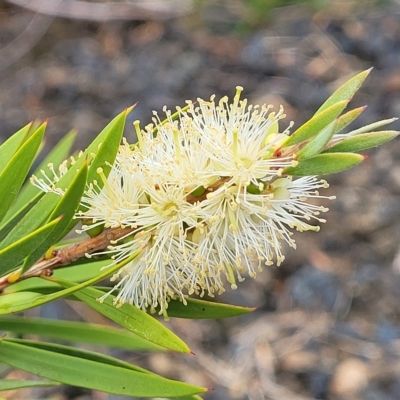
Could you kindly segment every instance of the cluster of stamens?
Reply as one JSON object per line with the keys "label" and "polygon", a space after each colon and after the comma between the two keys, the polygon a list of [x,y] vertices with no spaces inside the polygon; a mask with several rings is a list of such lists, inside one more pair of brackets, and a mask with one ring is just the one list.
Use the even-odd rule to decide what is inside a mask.
{"label": "cluster of stamens", "polygon": [[[100,186],[97,182],[91,182],[82,199],[85,210],[77,215],[83,221],[82,232],[94,229],[131,228],[127,235],[100,253],[110,254],[115,264],[138,252],[137,257],[120,269],[114,277],[117,304],[128,302],[142,309],[157,310],[165,315],[170,299],[178,298],[185,303],[185,296],[223,293],[226,280],[234,289],[246,274],[254,278],[263,265],[280,264],[284,259],[283,243],[295,248],[292,231],[319,230],[315,222],[325,222],[318,216],[326,208],[306,202],[311,198],[321,198],[317,190],[327,187],[327,183],[312,176],[294,179],[284,174],[284,168],[296,165],[296,149],[283,153],[279,150],[289,134],[288,129],[279,132],[279,121],[285,117],[282,108],[275,114],[270,106],[252,107],[239,97],[243,88],[239,87],[231,105],[227,97],[216,103],[213,96],[208,102],[200,99],[196,105],[191,102],[175,116],[165,109],[166,120],[162,122],[156,114],[152,124],[141,130],[138,121],[134,124],[138,139],[134,146],[124,142],[108,177],[99,169]],[[36,179],[42,189],[50,183]]]}

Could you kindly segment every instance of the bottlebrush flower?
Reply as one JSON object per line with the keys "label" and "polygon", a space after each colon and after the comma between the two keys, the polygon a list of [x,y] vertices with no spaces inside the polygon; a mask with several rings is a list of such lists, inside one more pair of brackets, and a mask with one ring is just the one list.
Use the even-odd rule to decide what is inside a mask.
{"label": "bottlebrush flower", "polygon": [[[253,106],[241,99],[242,88],[238,87],[232,103],[226,96],[216,103],[214,95],[209,101],[198,99],[197,103],[189,102],[174,114],[167,110],[165,122],[156,113],[153,122],[142,130],[138,122],[134,123],[138,139],[136,145],[122,144],[107,178],[100,167],[98,173],[102,183],[90,182],[82,200],[82,210],[75,215],[83,221],[82,231],[97,235],[93,230],[123,228],[125,236],[98,254],[110,254],[115,263],[128,261],[112,279],[119,281],[113,289],[118,290],[115,300],[117,305],[128,302],[144,310],[158,311],[166,316],[169,299],[178,298],[185,303],[186,296],[222,293],[227,281],[233,289],[247,275],[254,277],[264,265],[281,264],[284,259],[285,245],[295,248],[293,231],[319,231],[320,213],[328,210],[317,202],[327,197],[319,195],[319,190],[329,185],[315,176],[341,171],[359,164],[365,157],[355,153],[379,145],[397,137],[396,131],[373,131],[396,119],[379,121],[345,134],[340,132],[362,113],[365,107],[359,107],[340,115],[371,70],[366,70],[353,77],[328,98],[310,120],[289,135],[291,124],[285,129],[278,128],[285,115],[282,107],[275,113],[270,105]],[[43,191],[64,195],[57,183],[73,161],[62,165],[58,173],[49,165],[51,177],[32,178],[33,183]]]}
{"label": "bottlebrush flower", "polygon": [[129,227],[133,230],[123,241],[114,244],[103,252],[112,254],[116,263],[143,248],[139,256],[120,270],[115,279],[120,279],[115,288],[120,289],[116,299],[118,303],[128,302],[143,309],[159,307],[160,312],[165,314],[170,298],[178,298],[184,301],[187,295],[196,294],[203,295],[223,292],[226,280],[234,287],[247,274],[254,278],[263,265],[280,264],[284,259],[282,243],[295,247],[292,231],[319,230],[309,221],[324,222],[318,215],[328,209],[306,201],[312,198],[321,198],[317,190],[328,186],[326,182],[312,176],[295,179],[282,175],[283,168],[296,165],[295,154],[287,154],[283,157],[277,156],[277,149],[287,139],[288,130],[279,133],[279,121],[285,116],[281,108],[276,114],[267,106],[247,106],[247,100],[239,100],[242,88],[238,88],[233,103],[224,97],[217,105],[213,97],[209,102],[198,99],[198,105],[189,102],[187,108],[178,110],[178,118],[174,119],[171,113],[166,110],[167,118],[163,123],[156,115],[152,124],[142,131],[136,122],[138,141],[131,151],[127,144],[122,146],[108,179],[103,176],[104,186],[101,190],[93,183],[82,200],[86,210],[77,217],[93,222],[81,229],[85,230],[102,223],[108,228]]}

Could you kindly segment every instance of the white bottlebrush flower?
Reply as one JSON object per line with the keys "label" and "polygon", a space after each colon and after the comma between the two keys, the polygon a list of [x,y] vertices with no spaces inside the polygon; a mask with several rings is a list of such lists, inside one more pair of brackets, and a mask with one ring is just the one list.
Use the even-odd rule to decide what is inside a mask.
{"label": "white bottlebrush flower", "polygon": [[121,269],[114,279],[119,279],[117,303],[129,302],[142,309],[159,307],[161,312],[165,314],[170,298],[184,299],[186,295],[223,293],[226,280],[234,287],[247,274],[254,277],[262,265],[280,264],[284,259],[282,243],[295,247],[292,231],[318,230],[317,226],[311,225],[310,220],[324,222],[317,215],[326,209],[307,202],[310,198],[319,198],[318,189],[327,186],[326,182],[310,177],[295,179],[281,176],[283,168],[295,164],[293,153],[279,158],[276,152],[287,137],[287,131],[279,132],[278,121],[284,117],[283,110],[273,114],[268,106],[255,107],[247,106],[246,100],[240,100],[240,87],[231,105],[226,97],[216,104],[213,97],[209,102],[198,99],[198,105],[189,102],[186,109],[178,109],[177,119],[167,111],[167,119],[162,123],[158,117],[143,132],[135,122],[138,140],[132,151],[125,150],[123,158],[119,155],[108,179],[101,191],[92,186],[83,199],[87,209],[81,217],[92,219],[94,224],[102,223],[109,227],[132,227],[130,240],[112,245],[106,252],[112,253],[116,263],[142,249],[138,257]]}
{"label": "white bottlebrush flower", "polygon": [[[318,190],[327,186],[327,182],[311,177],[294,178],[283,175],[284,168],[296,165],[296,155],[289,151],[282,155],[280,147],[288,137],[288,130],[279,133],[279,121],[285,116],[282,108],[275,114],[269,106],[248,106],[247,101],[240,99],[242,88],[238,88],[232,103],[226,97],[215,103],[213,96],[210,101],[198,100],[197,105],[190,102],[174,116],[168,110],[162,123],[156,114],[152,124],[143,130],[135,123],[138,141],[133,147],[125,143],[121,146],[108,178],[98,169],[101,186],[94,182],[90,183],[82,199],[83,211],[76,216],[83,220],[83,231],[99,226],[110,229],[123,227],[131,229],[128,234],[99,253],[111,255],[116,264],[135,254],[139,254],[112,278],[118,281],[114,289],[118,289],[116,304],[128,302],[142,309],[151,309],[166,314],[169,300],[173,298],[184,300],[186,296],[193,294],[203,295],[223,292],[227,280],[233,288],[247,275],[254,277],[263,265],[280,264],[284,259],[283,243],[295,248],[292,231],[319,230],[312,222],[323,222],[319,215],[325,208],[314,204],[314,199],[324,197],[319,195]],[[51,182],[37,184],[44,190],[51,190]]]}

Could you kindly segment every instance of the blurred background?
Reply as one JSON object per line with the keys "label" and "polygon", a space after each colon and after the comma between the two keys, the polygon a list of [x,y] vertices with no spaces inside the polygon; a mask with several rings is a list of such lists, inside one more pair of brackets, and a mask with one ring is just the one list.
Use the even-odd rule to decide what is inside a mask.
{"label": "blurred background", "polygon": [[[400,2],[393,0],[370,1],[320,0],[297,1],[283,0],[85,0],[0,0],[0,134],[2,141],[30,120],[50,117],[44,154],[70,129],[76,128],[79,133],[75,149],[85,147],[112,117],[131,104],[139,102],[128,122],[139,119],[145,124],[150,121],[152,111],[184,104],[184,100],[233,94],[236,85],[242,85],[251,103],[268,103],[285,106],[287,121],[294,120],[294,129],[309,118],[335,88],[357,72],[374,66],[370,76],[351,104],[355,106],[369,105],[353,127],[400,115]],[[165,376],[215,389],[203,397],[208,400],[400,400],[400,144],[398,140],[366,153],[368,157],[361,167],[326,178],[332,186],[324,194],[337,196],[337,200],[325,202],[330,209],[320,233],[296,233],[297,251],[288,248],[283,266],[265,269],[256,280],[247,278],[236,291],[229,290],[217,300],[258,308],[251,315],[227,320],[211,321],[170,320],[167,324],[187,342],[196,355],[136,354],[114,350],[113,355],[141,365]],[[121,400],[127,398],[63,386],[57,388],[1,393],[6,399],[103,400]],[[102,317],[73,302],[63,302],[30,311],[28,315],[106,323]],[[21,372],[3,373],[3,377],[20,378],[27,376]],[[128,123],[126,135],[131,141],[133,128]],[[394,122],[389,129],[400,129],[400,122]]]}

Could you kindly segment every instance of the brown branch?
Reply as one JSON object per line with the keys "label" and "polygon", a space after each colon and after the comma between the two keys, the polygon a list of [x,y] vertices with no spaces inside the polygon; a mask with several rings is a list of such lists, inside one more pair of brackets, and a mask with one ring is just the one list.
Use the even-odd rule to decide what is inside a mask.
{"label": "brown branch", "polygon": [[129,228],[123,228],[120,227],[116,228],[107,230],[96,236],[92,238],[89,238],[81,242],[61,249],[55,252],[54,256],[60,259],[59,265],[66,265],[95,252],[106,248],[115,241],[116,241],[133,231],[133,229]]}
{"label": "brown branch", "polygon": [[88,254],[92,254],[97,251],[107,248],[111,244],[129,234],[134,229],[128,228],[119,228],[110,229],[105,231],[93,238],[88,238],[79,243],[74,244],[53,252],[53,257],[49,259],[44,258],[40,260],[20,276],[17,276],[21,269],[12,272],[0,278],[0,293],[7,287],[13,284],[32,277],[39,277],[43,275],[51,275],[53,269],[58,267],[67,265],[79,259],[83,258]]}

